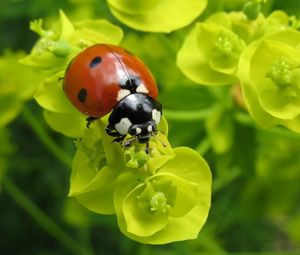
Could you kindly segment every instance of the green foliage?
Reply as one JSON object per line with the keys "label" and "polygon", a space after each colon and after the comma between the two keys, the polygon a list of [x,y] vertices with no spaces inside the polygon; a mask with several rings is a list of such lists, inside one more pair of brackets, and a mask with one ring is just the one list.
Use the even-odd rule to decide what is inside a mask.
{"label": "green foliage", "polygon": [[2,183],[2,181],[4,177],[9,164],[8,160],[10,155],[14,152],[15,148],[13,146],[10,141],[10,134],[8,130],[4,128],[1,128],[0,131],[0,140],[2,144],[0,151],[0,186]]}
{"label": "green foliage", "polygon": [[[0,0],[1,53],[0,58],[0,184],[1,230],[0,247],[8,254],[112,254],[116,255],[189,254],[299,254],[299,180],[299,130],[299,41],[299,1],[287,0],[231,0],[197,1],[77,0],[44,1],[34,0]],[[92,123],[90,129],[86,128],[85,116],[77,111],[66,98],[62,89],[62,77],[67,66],[73,57],[88,46],[101,42],[121,45],[142,59],[153,73],[159,88],[159,100],[162,104],[164,117],[159,125],[160,132],[150,141],[150,154],[145,153],[145,145],[134,142],[128,149],[113,143],[104,131],[108,116]],[[30,28],[34,33],[29,32],[27,21],[31,19]],[[70,173],[64,169],[72,169],[70,182]],[[213,200],[210,208],[212,187]],[[193,239],[182,242],[175,241]]]}
{"label": "green foliage", "polygon": [[206,6],[208,0],[189,0],[185,1],[175,0],[153,0],[149,1],[135,0],[128,1],[120,0],[107,0],[111,11],[119,20],[128,26],[138,30],[150,32],[170,32],[188,25],[197,17],[202,13]]}
{"label": "green foliage", "polygon": [[198,83],[206,85],[222,85],[240,83],[242,87],[245,102],[248,110],[258,124],[264,127],[271,127],[275,125],[283,125],[299,133],[299,122],[298,117],[299,106],[296,102],[298,97],[299,67],[298,54],[299,32],[289,27],[295,24],[285,13],[280,11],[274,12],[267,18],[259,13],[260,3],[254,1],[246,3],[244,10],[246,16],[242,13],[218,13],[211,16],[204,22],[196,24],[194,28],[186,38],[177,56],[177,65],[187,77]]}
{"label": "green foliage", "polygon": [[32,97],[41,79],[41,75],[27,67],[25,67],[18,62],[19,59],[25,56],[25,53],[20,51],[15,53],[7,52],[0,57],[0,116],[1,114],[0,123],[0,128],[3,127],[9,123],[18,115],[22,108],[24,102]]}

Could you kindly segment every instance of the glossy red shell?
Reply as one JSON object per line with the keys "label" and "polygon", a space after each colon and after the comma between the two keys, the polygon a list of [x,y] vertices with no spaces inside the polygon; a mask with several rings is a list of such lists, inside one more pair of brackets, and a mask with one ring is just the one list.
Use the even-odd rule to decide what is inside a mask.
{"label": "glossy red shell", "polygon": [[[63,88],[68,98],[79,111],[89,116],[96,117],[102,117],[111,111],[114,106],[118,103],[117,99],[121,83],[133,77],[138,77],[140,81],[144,84],[148,92],[146,94],[155,99],[158,94],[157,85],[149,69],[144,65],[142,61],[122,48],[117,46],[102,44],[96,44],[86,49],[80,53],[72,60],[67,69],[64,78]],[[99,61],[91,68],[91,63],[97,57]]]}

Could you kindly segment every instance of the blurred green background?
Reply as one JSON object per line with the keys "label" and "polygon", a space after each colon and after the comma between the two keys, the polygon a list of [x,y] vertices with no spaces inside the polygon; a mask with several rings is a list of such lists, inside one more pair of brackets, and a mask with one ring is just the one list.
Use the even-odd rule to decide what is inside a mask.
{"label": "blurred green background", "polygon": [[[203,120],[192,117],[194,112],[214,106],[222,95],[228,93],[228,88],[209,89],[195,85],[184,76],[175,65],[176,53],[182,42],[181,33],[161,34],[150,34],[138,32],[123,25],[111,15],[105,0],[0,0],[0,7],[0,108],[0,122],[6,118],[11,120],[0,129],[0,254],[83,254],[144,255],[157,254],[162,255],[181,254],[300,254],[300,135],[280,129],[262,130],[256,127],[252,122],[232,111],[226,112],[225,127],[219,123],[209,130]],[[102,216],[87,211],[74,200],[67,198],[70,170],[68,166],[75,151],[73,140],[51,130],[44,120],[41,109],[32,99],[20,104],[7,99],[7,94],[1,94],[11,83],[11,76],[20,76],[30,84],[30,79],[22,76],[22,67],[13,65],[9,60],[16,57],[17,52],[24,51],[28,53],[37,39],[37,35],[29,30],[29,21],[39,18],[46,19],[46,25],[57,19],[59,9],[63,9],[71,20],[77,20],[89,18],[104,18],[123,28],[125,35],[122,44],[130,49],[144,60],[153,72],[158,82],[160,91],[160,100],[164,106],[169,123],[170,132],[169,139],[173,146],[189,146],[200,152],[210,164],[213,174],[213,192],[212,205],[208,220],[200,234],[199,239],[159,246],[143,245],[130,240],[121,234],[114,216]],[[283,10],[300,18],[300,2],[296,0],[271,1],[267,11],[279,9]],[[198,20],[203,18],[225,6],[229,10],[239,9],[243,1],[210,1],[206,11]],[[225,139],[230,139],[231,147],[224,153],[216,153],[211,143],[211,139]],[[7,102],[13,102],[9,112],[2,115],[2,110],[8,107]],[[158,45],[155,52],[148,45]],[[14,89],[18,91],[17,82]]]}

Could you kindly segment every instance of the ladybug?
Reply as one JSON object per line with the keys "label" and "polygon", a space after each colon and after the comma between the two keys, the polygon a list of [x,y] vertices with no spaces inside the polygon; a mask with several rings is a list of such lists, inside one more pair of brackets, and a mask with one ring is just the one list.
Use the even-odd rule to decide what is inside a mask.
{"label": "ladybug", "polygon": [[114,141],[122,143],[128,133],[134,138],[125,141],[124,146],[130,146],[131,143],[136,140],[140,143],[146,143],[146,149],[147,151],[149,139],[157,133],[157,125],[160,121],[162,114],[162,106],[156,99],[158,95],[158,91],[156,83],[150,71],[141,60],[121,47],[107,44],[97,44],[87,48],[76,56],[70,63],[65,72],[63,87],[65,94],[76,108],[87,116],[87,127],[94,120],[102,117],[110,112],[106,131],[108,135],[115,137]]}

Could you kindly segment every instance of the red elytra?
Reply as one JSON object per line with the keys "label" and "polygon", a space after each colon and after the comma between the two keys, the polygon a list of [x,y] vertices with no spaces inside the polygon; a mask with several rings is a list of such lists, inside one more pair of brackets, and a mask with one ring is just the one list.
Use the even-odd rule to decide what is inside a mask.
{"label": "red elytra", "polygon": [[[71,62],[66,70],[63,84],[63,88],[68,98],[77,109],[88,116],[99,118],[109,113],[118,102],[122,99],[122,95],[126,96],[128,92],[135,93],[132,89],[135,85],[139,86],[142,84],[144,88],[141,93],[147,94],[154,99],[158,97],[158,91],[156,83],[151,73],[144,63],[138,58],[122,48],[117,46],[105,44],[97,44],[87,48],[76,56]],[[123,89],[127,89],[126,93],[120,93]]]}

